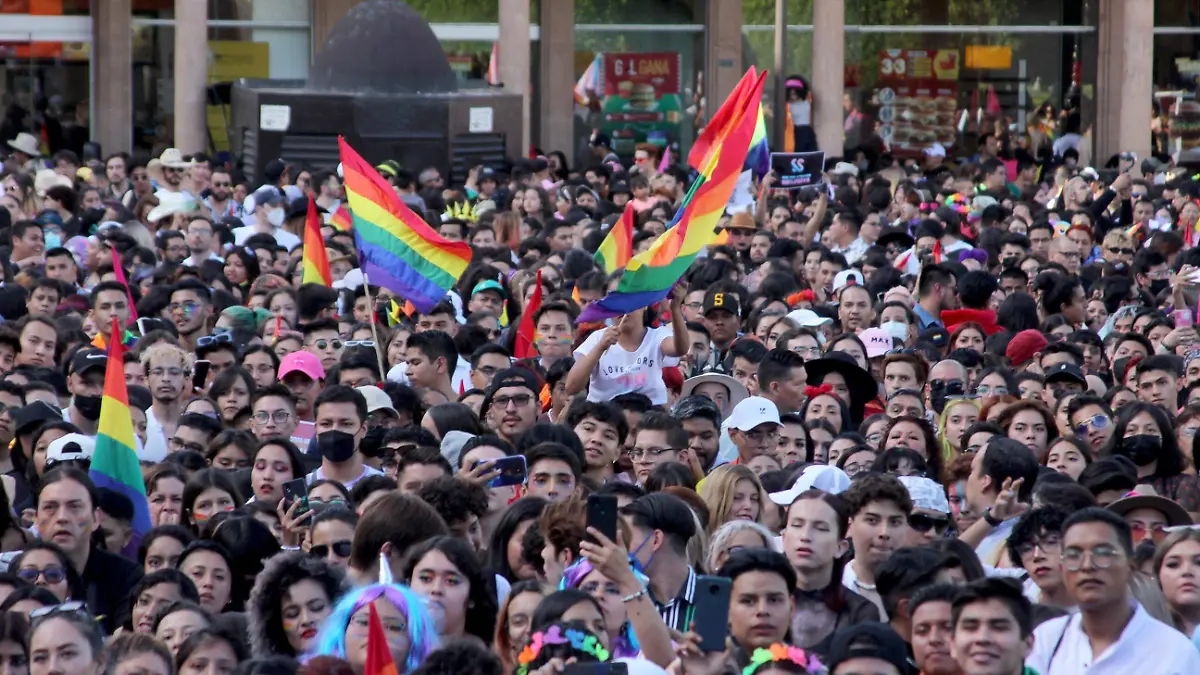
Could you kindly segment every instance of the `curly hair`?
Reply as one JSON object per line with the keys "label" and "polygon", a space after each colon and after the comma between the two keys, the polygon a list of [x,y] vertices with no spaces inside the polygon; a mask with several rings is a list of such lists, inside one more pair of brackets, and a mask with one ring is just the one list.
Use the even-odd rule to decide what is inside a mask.
{"label": "curly hair", "polygon": [[893,503],[903,512],[910,513],[912,509],[912,501],[907,489],[898,479],[893,476],[881,474],[867,473],[853,481],[850,486],[842,496],[847,506],[847,513],[852,518],[871,502],[880,501],[889,501]]}
{"label": "curly hair", "polygon": [[893,429],[900,424],[905,423],[912,424],[920,429],[924,438],[924,447],[910,448],[923,455],[928,467],[928,474],[935,477],[941,476],[944,466],[943,452],[938,443],[933,426],[924,418],[904,415],[891,419],[884,430],[884,436],[879,447],[884,450],[889,449],[887,441]]}
{"label": "curly hair", "polygon": [[449,527],[467,522],[472,515],[482,519],[488,512],[488,493],[483,487],[475,483],[453,476],[442,476],[425,482],[416,495],[435,509],[442,517]]}
{"label": "curly hair", "polygon": [[586,530],[587,510],[586,503],[580,499],[571,499],[563,502],[551,503],[542,511],[538,521],[538,529],[545,542],[553,546],[556,552],[571,551],[574,559],[578,560],[580,556],[579,550],[580,544],[587,536]]}
{"label": "curly hair", "polygon": [[331,606],[350,585],[340,569],[330,566],[326,561],[300,551],[285,551],[267,560],[262,571],[258,574],[246,605],[249,646],[254,658],[265,658],[273,656],[295,657],[299,656],[288,640],[282,621],[282,608],[284,597],[293,586],[304,580],[313,580],[324,589]]}

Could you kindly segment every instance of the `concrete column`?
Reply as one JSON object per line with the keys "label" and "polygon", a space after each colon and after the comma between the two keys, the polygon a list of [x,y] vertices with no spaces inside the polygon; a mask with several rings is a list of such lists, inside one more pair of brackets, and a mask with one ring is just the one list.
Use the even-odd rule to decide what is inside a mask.
{"label": "concrete column", "polygon": [[92,3],[92,52],[91,57],[92,99],[91,139],[99,143],[105,154],[132,151],[133,106],[132,102],[133,82],[132,51],[132,0],[107,0]]}
{"label": "concrete column", "polygon": [[360,0],[312,0],[311,11],[311,26],[312,48],[310,52],[310,59],[322,50],[333,29],[352,7],[358,4]]}
{"label": "concrete column", "polygon": [[712,116],[733,90],[745,72],[742,60],[742,0],[707,0],[705,15],[705,30],[707,37],[705,69],[703,86],[707,119]]}
{"label": "concrete column", "polygon": [[[499,0],[499,34],[498,45],[499,77],[505,91],[522,96],[522,123],[520,147],[523,153],[529,148],[531,141],[530,121],[531,117],[531,96],[530,89],[531,81],[530,0]],[[563,149],[569,150],[569,145]]]}
{"label": "concrete column", "polygon": [[186,154],[207,149],[206,108],[206,93],[208,62],[207,31],[207,3],[190,0],[175,0],[174,55],[174,146]]}
{"label": "concrete column", "polygon": [[[576,79],[574,67],[575,41],[574,29],[575,9],[575,0],[541,0],[539,21],[540,69],[538,85],[541,122],[539,145],[543,151],[561,150],[569,157],[574,157],[574,98],[572,92]],[[505,68],[501,54],[501,68]]]}
{"label": "concrete column", "polygon": [[842,103],[844,92],[845,10],[845,0],[822,0],[814,3],[813,16],[813,56],[812,60],[813,126],[819,148],[825,152],[827,157],[840,157],[844,151],[844,123]]}
{"label": "concrete column", "polygon": [[1093,162],[1099,164],[1118,152],[1131,151],[1143,158],[1149,156],[1151,148],[1149,129],[1151,114],[1153,48],[1153,0],[1100,0],[1098,64],[1096,77],[1097,111],[1093,134],[1094,149]]}

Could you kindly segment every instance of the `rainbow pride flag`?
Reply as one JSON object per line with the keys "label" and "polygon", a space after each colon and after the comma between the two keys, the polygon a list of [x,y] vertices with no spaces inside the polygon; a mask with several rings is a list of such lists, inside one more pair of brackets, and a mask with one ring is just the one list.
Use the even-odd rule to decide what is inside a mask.
{"label": "rainbow pride flag", "polygon": [[334,211],[330,220],[330,224],[340,231],[352,231],[353,227],[353,222],[351,213],[345,204],[339,204],[338,208]]}
{"label": "rainbow pride flag", "polygon": [[[110,345],[95,449],[90,468],[89,475],[97,487],[109,488],[127,496],[134,505],[134,516],[132,522],[133,535],[125,551],[136,552],[142,538],[151,528],[149,509],[137,451],[138,443],[134,432],[125,379],[123,358],[127,348],[119,341],[113,340]],[[121,328],[114,317],[111,335],[121,335]]]}
{"label": "rainbow pride flag", "polygon": [[754,111],[761,98],[763,79],[752,66],[738,86],[713,117],[714,121],[702,134],[707,151],[701,155],[689,154],[689,162],[699,158],[700,175],[685,198],[679,223],[660,236],[648,250],[630,259],[617,289],[583,311],[577,319],[578,323],[597,321],[626,314],[665,299],[702,250],[714,240],[716,224],[723,212],[736,185],[752,141],[757,120]]}
{"label": "rainbow pride flag", "polygon": [[303,242],[302,275],[302,283],[318,283],[328,287],[332,285],[332,277],[325,243],[320,231],[321,221],[317,211],[315,202],[310,194],[308,205]]}
{"label": "rainbow pride flag", "polygon": [[594,258],[607,275],[625,267],[632,258],[633,244],[633,237],[635,226],[635,216],[632,201],[626,204],[625,210],[620,220],[615,223],[596,251]]}
{"label": "rainbow pride flag", "polygon": [[451,242],[443,238],[403,203],[388,183],[356,152],[339,135],[339,142],[347,199],[350,205],[356,244],[364,277],[371,284],[389,289],[409,301],[421,312],[428,312],[443,298],[461,276],[470,262],[472,253],[470,245],[464,242]]}
{"label": "rainbow pride flag", "polygon": [[770,159],[770,149],[768,144],[764,112],[760,101],[757,110],[757,122],[743,169],[752,171],[754,176],[762,177],[771,171]]}

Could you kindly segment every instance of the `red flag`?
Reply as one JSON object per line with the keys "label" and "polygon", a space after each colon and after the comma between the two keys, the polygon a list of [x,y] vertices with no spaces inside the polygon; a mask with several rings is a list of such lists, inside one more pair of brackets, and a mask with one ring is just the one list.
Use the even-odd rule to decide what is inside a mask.
{"label": "red flag", "polygon": [[536,279],[536,287],[528,306],[524,308],[516,337],[514,348],[514,357],[518,359],[533,358],[539,356],[534,345],[536,339],[536,327],[534,319],[534,315],[542,303],[542,287],[541,270],[539,270]]}
{"label": "red flag", "polygon": [[487,77],[488,84],[492,86],[499,86],[502,84],[499,71],[499,51],[498,42],[493,42],[488,68]]}
{"label": "red flag", "polygon": [[[121,284],[125,287],[130,310],[130,316],[129,325],[133,325],[137,321],[138,317],[133,297],[129,287],[120,257],[115,246],[110,244],[110,248],[112,255],[112,263],[117,282]],[[115,335],[116,339],[120,341],[120,335]]]}
{"label": "red flag", "polygon": [[388,644],[387,638],[373,602],[370,607],[366,660],[364,670],[364,675],[398,675],[397,667],[392,657]]}

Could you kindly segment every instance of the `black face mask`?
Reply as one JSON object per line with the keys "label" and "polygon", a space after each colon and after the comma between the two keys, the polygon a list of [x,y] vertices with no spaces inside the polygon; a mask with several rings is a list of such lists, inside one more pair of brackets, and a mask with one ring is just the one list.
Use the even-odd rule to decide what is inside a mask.
{"label": "black face mask", "polygon": [[98,420],[101,413],[102,401],[102,396],[90,396],[76,395],[73,400],[73,404],[77,411],[85,418],[89,420]]}
{"label": "black face mask", "polygon": [[930,382],[930,403],[934,411],[939,415],[944,411],[948,397],[965,395],[963,381],[955,379],[947,381],[939,380],[934,380]]}
{"label": "black face mask", "polygon": [[356,448],[354,435],[343,431],[333,430],[319,433],[316,438],[319,450],[323,458],[335,463],[347,461],[353,456]]}
{"label": "black face mask", "polygon": [[366,456],[371,457],[378,456],[379,452],[383,445],[384,436],[388,430],[383,427],[374,427],[367,430],[359,446],[360,451]]}
{"label": "black face mask", "polygon": [[1002,268],[1004,269],[1013,268],[1017,267],[1021,259],[1020,256],[1010,256],[1002,259]]}
{"label": "black face mask", "polygon": [[1156,296],[1160,294],[1169,287],[1169,280],[1162,279],[1158,280],[1152,280],[1149,285],[1150,292]]}
{"label": "black face mask", "polygon": [[1158,459],[1162,446],[1162,439],[1157,436],[1146,434],[1140,434],[1124,437],[1118,447],[1117,452],[1133,461],[1138,466],[1146,466]]}

